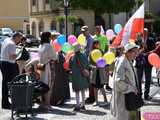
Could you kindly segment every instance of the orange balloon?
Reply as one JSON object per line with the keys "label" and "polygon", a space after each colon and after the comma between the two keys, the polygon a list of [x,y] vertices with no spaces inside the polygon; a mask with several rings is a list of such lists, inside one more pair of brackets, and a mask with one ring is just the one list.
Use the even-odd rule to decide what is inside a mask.
{"label": "orange balloon", "polygon": [[72,56],[74,56],[74,52],[72,51],[71,51],[67,53],[65,57],[65,60],[68,61],[69,61]]}

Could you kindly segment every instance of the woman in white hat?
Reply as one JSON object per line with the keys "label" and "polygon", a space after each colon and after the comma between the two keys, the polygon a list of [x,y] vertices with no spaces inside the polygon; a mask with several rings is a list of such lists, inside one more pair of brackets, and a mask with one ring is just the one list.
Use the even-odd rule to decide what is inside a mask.
{"label": "woman in white hat", "polygon": [[[113,89],[111,103],[111,112],[115,119],[116,120],[130,120],[131,118],[131,112],[126,109],[125,102],[125,94],[128,93],[133,92],[136,94],[140,93],[139,92],[138,86],[136,84],[137,76],[136,78],[136,73],[134,70],[133,63],[132,63],[136,56],[138,51],[138,47],[136,44],[132,43],[128,43],[124,48],[125,50],[125,55],[122,56],[116,61],[114,70],[113,81]],[[138,118],[135,120],[139,120]]]}

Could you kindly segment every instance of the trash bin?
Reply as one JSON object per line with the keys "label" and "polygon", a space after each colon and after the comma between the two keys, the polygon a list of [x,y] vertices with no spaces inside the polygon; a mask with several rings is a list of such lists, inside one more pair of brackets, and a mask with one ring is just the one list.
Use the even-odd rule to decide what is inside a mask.
{"label": "trash bin", "polygon": [[14,111],[24,111],[26,117],[27,119],[27,115],[29,111],[32,111],[32,100],[33,88],[33,84],[29,82],[11,82],[13,83],[9,84],[10,95],[11,99],[11,109],[12,115],[11,113],[11,118],[14,119],[13,114],[14,116]]}

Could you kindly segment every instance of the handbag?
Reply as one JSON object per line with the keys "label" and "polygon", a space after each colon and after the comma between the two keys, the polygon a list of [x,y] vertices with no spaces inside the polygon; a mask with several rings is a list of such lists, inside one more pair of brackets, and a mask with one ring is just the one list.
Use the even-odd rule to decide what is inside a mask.
{"label": "handbag", "polygon": [[17,55],[16,61],[17,60],[22,60],[26,61],[30,58],[30,54],[29,53],[26,49],[25,47],[21,47],[23,48],[18,48],[16,49]]}
{"label": "handbag", "polygon": [[80,63],[79,58],[77,62],[79,69],[80,67],[80,71],[83,77],[89,78],[90,74],[89,70],[85,68],[82,68],[81,64]]}
{"label": "handbag", "polygon": [[89,70],[85,69],[82,69],[81,72],[83,76],[88,78],[90,75],[90,74]]}
{"label": "handbag", "polygon": [[[134,92],[129,92],[131,93],[126,93],[125,96],[125,104],[126,108],[128,111],[132,111],[136,110],[142,106],[143,106],[144,102],[143,104],[143,100],[140,93],[135,94]],[[138,85],[138,83],[136,79],[137,79],[136,74],[133,67],[131,63],[130,64],[132,69],[134,73],[135,79],[136,87],[139,88]]]}
{"label": "handbag", "polygon": [[142,106],[143,106],[143,99],[142,99],[140,94],[135,94],[134,92],[130,92],[130,93],[125,94],[125,104],[126,108],[128,111],[132,111],[136,110]]}

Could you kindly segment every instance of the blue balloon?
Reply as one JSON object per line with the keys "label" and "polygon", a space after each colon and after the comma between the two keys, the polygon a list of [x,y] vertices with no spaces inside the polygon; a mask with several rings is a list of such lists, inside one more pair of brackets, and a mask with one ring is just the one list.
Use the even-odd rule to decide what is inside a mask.
{"label": "blue balloon", "polygon": [[57,38],[58,45],[59,44],[62,46],[66,41],[66,36],[64,35],[59,35]]}
{"label": "blue balloon", "polygon": [[121,24],[117,24],[114,26],[114,30],[116,34],[119,34],[121,32],[122,28]]}

